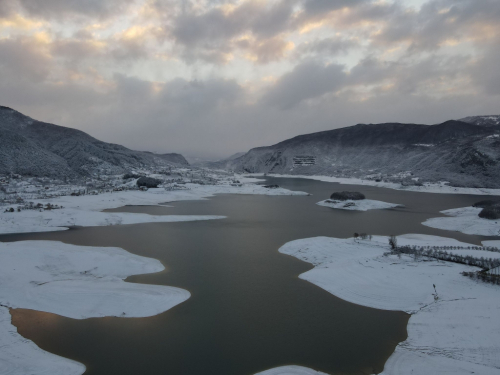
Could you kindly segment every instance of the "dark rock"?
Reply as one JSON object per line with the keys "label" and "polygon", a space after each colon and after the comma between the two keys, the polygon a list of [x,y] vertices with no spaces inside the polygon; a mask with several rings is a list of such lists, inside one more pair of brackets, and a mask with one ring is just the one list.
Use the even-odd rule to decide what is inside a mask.
{"label": "dark rock", "polygon": [[158,187],[158,186],[162,181],[159,180],[154,178],[148,177],[140,177],[137,181],[137,186],[139,187],[154,188]]}
{"label": "dark rock", "polygon": [[358,192],[343,191],[341,192],[335,192],[329,197],[332,199],[341,201],[350,200],[361,200],[365,199],[365,197],[362,193]]}

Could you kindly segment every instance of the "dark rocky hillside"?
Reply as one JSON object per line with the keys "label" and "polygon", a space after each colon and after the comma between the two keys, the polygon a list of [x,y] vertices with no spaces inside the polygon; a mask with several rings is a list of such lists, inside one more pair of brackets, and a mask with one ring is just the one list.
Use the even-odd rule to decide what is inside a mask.
{"label": "dark rocky hillside", "polygon": [[0,106],[0,174],[7,174],[12,173],[36,176],[73,177],[101,174],[114,174],[123,173],[133,168],[165,168],[171,166],[189,165],[183,156],[178,154],[167,154],[159,155],[148,152],[134,151],[120,145],[102,142],[79,130],[37,121],[10,108]]}
{"label": "dark rocky hillside", "polygon": [[451,120],[437,125],[427,125],[392,123],[374,124],[360,124],[349,127],[298,136],[268,147],[255,148],[239,158],[222,162],[212,166],[243,172],[307,175],[330,175],[342,177],[359,177],[403,182],[405,184],[417,184],[424,182],[449,181],[451,185],[455,186],[500,188],[500,128],[488,122],[483,126],[484,120],[480,115],[475,123],[470,117],[468,122]]}

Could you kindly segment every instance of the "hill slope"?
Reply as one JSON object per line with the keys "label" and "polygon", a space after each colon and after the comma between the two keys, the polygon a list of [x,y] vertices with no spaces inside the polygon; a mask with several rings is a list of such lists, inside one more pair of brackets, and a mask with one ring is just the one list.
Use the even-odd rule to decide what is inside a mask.
{"label": "hill slope", "polygon": [[370,177],[375,179],[402,180],[406,183],[413,184],[417,181],[448,181],[455,186],[486,187],[500,187],[500,148],[499,127],[451,120],[436,126],[394,123],[372,124],[360,124],[349,127],[298,136],[268,147],[255,148],[239,158],[221,163],[216,167],[245,172],[308,175],[329,175],[349,177]]}
{"label": "hill slope", "polygon": [[132,168],[162,168],[174,165],[189,165],[183,156],[178,154],[167,154],[159,155],[148,152],[133,151],[122,146],[100,141],[79,130],[37,121],[10,108],[0,106],[0,174],[6,174],[13,173],[25,175],[40,176],[75,177],[102,173],[107,174],[116,174],[125,172]]}

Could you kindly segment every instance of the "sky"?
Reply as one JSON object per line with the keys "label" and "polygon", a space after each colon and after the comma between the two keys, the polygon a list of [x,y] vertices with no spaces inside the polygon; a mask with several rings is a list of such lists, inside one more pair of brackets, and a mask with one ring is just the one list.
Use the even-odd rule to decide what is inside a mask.
{"label": "sky", "polygon": [[297,135],[363,123],[398,122],[433,124],[472,115],[500,114],[500,0],[115,0],[0,0],[0,105],[8,106],[36,119],[82,130],[103,141],[121,144],[134,149],[158,152],[178,152],[190,156],[217,159],[255,147],[269,145]]}

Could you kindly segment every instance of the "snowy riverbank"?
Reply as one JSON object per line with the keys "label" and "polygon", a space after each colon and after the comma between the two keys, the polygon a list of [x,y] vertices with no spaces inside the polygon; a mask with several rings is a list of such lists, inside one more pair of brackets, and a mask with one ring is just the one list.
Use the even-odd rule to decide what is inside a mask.
{"label": "snowy riverbank", "polygon": [[[454,373],[459,374],[499,374],[500,360],[497,354],[500,350],[500,322],[496,317],[500,307],[500,289],[495,286],[474,281],[461,275],[461,271],[470,271],[476,268],[457,264],[434,261],[414,261],[411,257],[383,256],[388,250],[387,237],[374,236],[372,241],[320,237],[293,241],[284,245],[279,251],[313,264],[315,268],[299,276],[304,279],[349,302],[380,309],[405,311],[412,314],[408,326],[408,339],[398,345],[394,354],[389,358],[383,373],[389,375]],[[455,240],[423,235],[398,236],[398,245],[433,246],[471,246]],[[438,299],[434,299],[433,283],[437,287]],[[278,374],[294,373],[282,371]]]}
{"label": "snowy riverbank", "polygon": [[322,206],[336,209],[349,210],[362,211],[366,211],[376,209],[388,209],[398,207],[403,207],[402,205],[390,203],[374,200],[365,199],[361,200],[354,200],[338,201],[327,199],[328,200],[321,201],[315,204]]}
{"label": "snowy riverbank", "polygon": [[481,218],[478,215],[482,208],[469,207],[446,210],[441,212],[449,217],[445,217],[431,218],[422,223],[423,225],[439,229],[462,232],[466,234],[488,236],[500,236],[500,220],[492,220]]}
{"label": "snowy riverbank", "polygon": [[8,308],[22,308],[48,312],[75,319],[109,316],[126,317],[144,317],[156,315],[169,309],[189,298],[190,293],[182,289],[166,286],[139,284],[124,282],[125,278],[132,275],[159,272],[165,267],[157,260],[135,255],[119,248],[75,246],[53,241],[22,241],[10,243],[0,243],[0,348],[0,374],[59,374],[63,375],[82,374],[85,370],[85,366],[73,361],[43,351],[30,341],[21,337],[11,323]]}
{"label": "snowy riverbank", "polygon": [[284,188],[270,189],[251,183],[259,180],[253,179],[245,179],[243,184],[236,186],[230,184],[212,185],[185,184],[186,190],[180,190],[168,191],[162,188],[152,189],[145,191],[134,190],[104,193],[98,195],[64,196],[54,198],[34,200],[35,205],[38,203],[62,206],[64,208],[49,210],[28,210],[16,211],[16,205],[4,206],[5,209],[14,208],[14,212],[0,212],[0,234],[36,232],[64,230],[72,226],[99,226],[146,223],[151,222],[169,222],[220,219],[225,217],[208,215],[153,215],[130,213],[117,213],[101,212],[102,210],[121,207],[127,205],[156,205],[162,203],[186,200],[199,200],[219,194],[291,195],[307,195],[307,193],[291,191]]}
{"label": "snowy riverbank", "polygon": [[[85,366],[77,362],[51,354],[38,348],[33,342],[22,337],[11,323],[9,308],[24,308],[48,312],[76,319],[110,316],[125,317],[144,317],[156,315],[188,299],[190,295],[186,290],[165,286],[126,283],[122,280],[131,275],[158,272],[165,268],[159,261],[131,254],[122,249],[74,246],[52,241],[22,241],[11,243],[0,243],[0,348],[0,375],[48,374],[55,375],[79,375],[85,371]],[[134,190],[110,192],[97,195],[63,196],[46,199],[34,199],[34,205],[50,203],[64,208],[17,211],[17,205],[6,206],[2,208],[14,208],[14,212],[0,212],[0,234],[64,230],[71,226],[93,226],[218,219],[224,216],[203,215],[154,215],[127,213],[108,213],[101,210],[129,205],[151,205],[184,200],[199,200],[218,194],[303,195],[308,193],[290,191],[282,188],[268,189],[252,183],[259,181],[252,178],[242,178],[239,184],[224,183],[212,185],[185,184],[182,190],[168,191],[162,188],[145,191]]]}
{"label": "snowy riverbank", "polygon": [[[454,194],[488,195],[500,195],[500,189],[478,188],[467,188],[450,186],[444,182],[440,183],[425,183],[421,186],[405,186],[399,183],[378,181],[374,180],[368,180],[356,178],[346,178],[327,176],[294,175],[283,175],[267,174],[268,177],[289,178],[299,178],[350,185],[359,185],[372,186],[397,190],[431,193]],[[263,174],[250,174],[250,176],[258,177],[263,176]]]}

